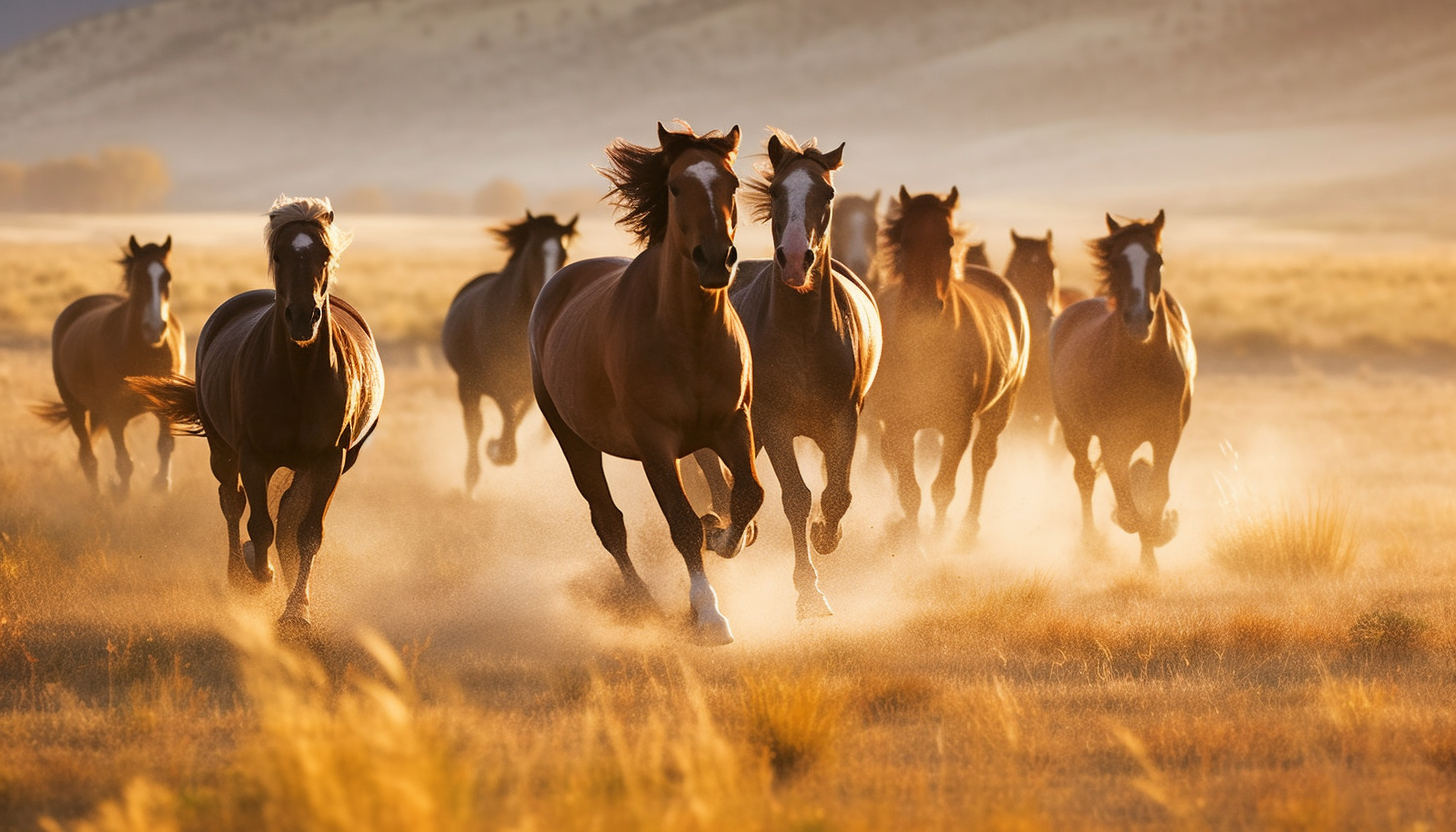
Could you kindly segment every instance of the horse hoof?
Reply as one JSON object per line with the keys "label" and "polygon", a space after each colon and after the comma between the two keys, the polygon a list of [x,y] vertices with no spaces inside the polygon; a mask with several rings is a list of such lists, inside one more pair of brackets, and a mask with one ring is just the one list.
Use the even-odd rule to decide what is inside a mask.
{"label": "horse hoof", "polygon": [[737,556],[747,544],[749,535],[745,533],[739,535],[736,542],[730,542],[731,528],[725,525],[716,513],[708,512],[700,517],[703,527],[705,547],[726,560]]}
{"label": "horse hoof", "polygon": [[1137,534],[1140,530],[1141,522],[1135,511],[1131,511],[1120,505],[1116,505],[1113,510],[1111,517],[1112,522],[1124,531],[1130,534]]}
{"label": "horse hoof", "polygon": [[244,544],[243,551],[244,560],[253,577],[259,584],[267,584],[273,580],[274,574],[272,566],[265,560],[259,565],[253,541],[248,541]]}
{"label": "horse hoof", "polygon": [[1176,510],[1168,510],[1164,515],[1157,536],[1152,542],[1153,547],[1160,547],[1166,545],[1176,537],[1179,529],[1179,518]]}
{"label": "horse hoof", "polygon": [[129,484],[122,482],[117,482],[112,485],[111,492],[113,500],[118,503],[124,503],[129,499],[130,493]]}
{"label": "horse hoof", "polygon": [[962,526],[959,532],[959,541],[962,546],[967,549],[974,548],[979,541],[980,525],[978,521],[968,519]]}
{"label": "horse hoof", "polygon": [[749,522],[743,537],[744,547],[751,546],[756,542],[758,531],[756,520]]}
{"label": "horse hoof", "polygon": [[842,540],[842,526],[836,524],[832,527],[825,521],[821,519],[815,521],[811,524],[810,537],[816,552],[825,555],[832,553]]}
{"label": "horse hoof", "polygon": [[722,646],[733,643],[734,639],[730,626],[726,618],[720,615],[700,617],[694,628],[694,642],[702,646]]}
{"label": "horse hoof", "polygon": [[817,591],[806,593],[800,593],[797,604],[797,619],[802,620],[827,617],[833,616],[833,612],[823,595]]}
{"label": "horse hoof", "polygon": [[514,463],[517,455],[515,443],[507,444],[495,439],[487,441],[487,455],[493,464],[500,466],[506,466]]}
{"label": "horse hoof", "polygon": [[152,487],[154,492],[163,494],[170,493],[172,484],[170,476],[162,476],[160,475],[153,479]]}
{"label": "horse hoof", "polygon": [[280,640],[285,642],[306,640],[312,631],[311,622],[306,611],[287,610],[279,620],[276,628]]}

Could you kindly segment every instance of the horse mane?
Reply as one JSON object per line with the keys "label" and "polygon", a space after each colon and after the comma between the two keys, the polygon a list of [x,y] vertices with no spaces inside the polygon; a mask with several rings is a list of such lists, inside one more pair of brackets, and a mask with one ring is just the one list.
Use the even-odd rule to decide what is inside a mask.
{"label": "horse mane", "polygon": [[268,211],[268,220],[264,230],[264,238],[268,251],[272,251],[279,235],[285,227],[298,223],[310,225],[318,229],[321,239],[331,252],[330,270],[336,267],[338,257],[352,242],[353,234],[343,230],[333,224],[334,214],[330,201],[327,197],[319,198],[305,197],[295,198],[280,194]]}
{"label": "horse mane", "polygon": [[1103,237],[1092,240],[1087,243],[1087,249],[1094,268],[1098,275],[1095,292],[1100,297],[1115,297],[1116,293],[1113,284],[1112,256],[1128,238],[1137,236],[1150,238],[1154,251],[1159,248],[1159,234],[1154,221],[1132,220],[1115,231]]}
{"label": "horse mane", "polygon": [[[776,170],[771,163],[760,161],[754,167],[755,177],[744,183],[742,196],[755,222],[764,222],[771,219],[772,202],[770,192]],[[784,169],[800,158],[807,158],[817,163],[827,171],[832,169],[826,154],[817,147],[817,140],[812,138],[801,145],[790,135],[777,128],[769,127],[770,133],[778,138],[787,154],[781,162]]]}
{"label": "horse mane", "polygon": [[734,151],[724,148],[725,134],[716,129],[701,135],[694,134],[688,122],[679,120],[675,123],[687,131],[671,133],[680,139],[673,144],[680,145],[671,153],[663,147],[650,148],[634,144],[618,137],[604,150],[610,165],[596,168],[613,186],[604,199],[612,198],[612,204],[625,212],[617,221],[618,225],[629,231],[640,244],[650,248],[663,242],[667,231],[669,199],[666,176],[677,156],[690,147],[700,147],[730,158]]}
{"label": "horse mane", "polygon": [[[561,227],[555,216],[551,214],[532,216],[528,214],[527,218],[515,223],[508,223],[486,230],[493,236],[510,252],[508,260],[514,259],[529,241],[532,225],[544,221],[550,222],[554,227]],[[573,227],[566,235],[568,240],[577,236],[579,232]]]}
{"label": "horse mane", "polygon": [[[897,199],[891,200],[884,223],[881,228],[880,257],[891,266],[891,278],[895,280],[903,279],[902,250],[902,237],[911,215],[934,209],[946,217],[953,237],[952,253],[960,244],[967,230],[953,222],[953,210],[946,207],[939,196],[933,193],[914,195],[906,204]],[[959,276],[961,265],[957,257],[951,256],[952,278]]]}
{"label": "horse mane", "polygon": [[123,256],[115,262],[123,267],[122,284],[129,292],[131,287],[132,267],[140,257],[155,254],[164,247],[155,243],[147,243],[134,253],[127,247],[123,245]]}

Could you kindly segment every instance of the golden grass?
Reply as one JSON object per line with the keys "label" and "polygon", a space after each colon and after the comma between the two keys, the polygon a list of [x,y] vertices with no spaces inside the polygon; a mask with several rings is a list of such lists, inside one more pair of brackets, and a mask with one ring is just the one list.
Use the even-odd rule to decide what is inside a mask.
{"label": "golden grass", "polygon": [[1236,574],[1259,577],[1343,576],[1354,563],[1358,545],[1349,504],[1336,495],[1316,495],[1302,506],[1287,502],[1276,508],[1257,508],[1236,514],[1215,536],[1211,546],[1211,557],[1216,564]]}

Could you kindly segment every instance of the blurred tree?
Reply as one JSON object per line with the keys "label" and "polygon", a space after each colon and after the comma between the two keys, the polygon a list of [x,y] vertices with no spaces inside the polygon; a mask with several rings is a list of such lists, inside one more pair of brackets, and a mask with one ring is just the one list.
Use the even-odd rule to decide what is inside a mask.
{"label": "blurred tree", "polygon": [[462,214],[467,213],[467,201],[464,196],[453,192],[434,190],[418,191],[409,197],[408,208],[411,213],[427,215],[439,215]]}
{"label": "blurred tree", "polygon": [[479,215],[504,218],[511,218],[523,213],[526,207],[526,192],[519,184],[511,180],[498,178],[479,189],[474,195],[473,204],[474,212]]}
{"label": "blurred tree", "polygon": [[391,209],[391,200],[382,188],[375,186],[363,186],[344,193],[336,203],[337,207],[349,214],[362,213],[388,213]]}
{"label": "blurred tree", "polygon": [[137,146],[103,148],[99,154],[99,165],[102,178],[102,205],[98,206],[100,210],[126,212],[154,210],[162,206],[172,187],[171,178],[161,157],[152,150]]}
{"label": "blurred tree", "polygon": [[20,189],[21,207],[27,210],[49,212],[131,212],[159,209],[173,186],[164,161],[154,152],[143,147],[109,147],[101,150],[97,158],[82,156],[44,160],[24,169]]}
{"label": "blurred tree", "polygon": [[44,160],[26,169],[23,190],[24,203],[28,210],[46,212],[73,212],[96,211],[102,202],[103,188],[99,162],[89,157],[77,156],[71,158]]}

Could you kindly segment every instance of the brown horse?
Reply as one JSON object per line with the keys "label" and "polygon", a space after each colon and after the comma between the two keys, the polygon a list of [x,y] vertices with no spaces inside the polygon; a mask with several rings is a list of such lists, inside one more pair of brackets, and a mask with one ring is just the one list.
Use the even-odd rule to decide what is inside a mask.
{"label": "brown horse", "polygon": [[[89,295],[68,305],[57,318],[52,335],[52,367],[61,402],[40,403],[31,410],[51,424],[69,424],[80,442],[79,459],[89,483],[98,490],[98,462],[92,447],[92,433],[106,427],[112,438],[119,481],[112,487],[119,500],[128,497],[134,465],[124,441],[127,423],[147,411],[145,400],[130,389],[124,380],[129,376],[164,377],[182,371],[185,349],[183,327],[170,310],[171,275],[167,262],[173,242],[170,235],[163,244],[140,245],[133,235],[122,261],[126,294]],[[153,482],[155,489],[164,492],[170,488],[171,457],[175,442],[168,420],[159,416],[158,470]]]}
{"label": "brown horse", "polygon": [[879,229],[878,205],[881,194],[877,190],[871,197],[848,195],[837,197],[830,226],[831,257],[839,262],[875,292],[879,287],[879,271],[877,265]]}
{"label": "brown horse", "polygon": [[[1186,314],[1162,285],[1160,242],[1165,216],[1161,210],[1152,222],[1138,221],[1122,224],[1106,216],[1109,235],[1088,245],[1102,277],[1099,295],[1065,309],[1051,329],[1051,384],[1057,415],[1074,462],[1074,477],[1081,495],[1084,536],[1093,536],[1091,501],[1097,472],[1089,457],[1090,439],[1098,438],[1102,463],[1117,499],[1113,520],[1127,532],[1140,535],[1142,566],[1156,570],[1155,548],[1167,544],[1177,532],[1177,512],[1165,510],[1169,496],[1168,471],[1189,415],[1196,367],[1196,355]],[[1152,462],[1130,460],[1144,442],[1152,445]]]}
{"label": "brown horse", "polygon": [[922,429],[938,430],[944,438],[939,470],[931,489],[938,529],[944,527],[946,510],[954,495],[957,467],[971,441],[973,426],[979,421],[973,452],[973,491],[962,535],[969,541],[979,532],[979,517],[986,476],[997,455],[998,438],[1005,427],[1027,367],[1027,314],[1016,292],[995,272],[972,267],[958,280],[953,252],[957,242],[953,213],[959,200],[954,187],[945,199],[933,194],[911,196],[903,186],[881,237],[893,281],[879,297],[884,322],[885,352],[873,395],[873,416],[883,424],[882,455],[896,483],[905,517],[891,530],[897,538],[916,534],[922,493],[915,477],[915,435]]}
{"label": "brown horse", "polygon": [[516,428],[533,400],[527,330],[531,310],[544,282],[566,262],[566,246],[576,234],[577,216],[563,226],[554,215],[533,216],[528,210],[523,221],[491,230],[511,253],[501,272],[479,275],[464,286],[452,301],[443,324],[441,337],[445,358],[457,375],[457,389],[463,412],[468,445],[465,476],[467,497],[473,492],[481,474],[478,447],[483,427],[481,398],[488,395],[496,402],[503,419],[501,435],[487,443],[487,456],[496,465],[510,465],[516,460]]}
{"label": "brown horse", "polygon": [[962,259],[963,268],[974,267],[989,269],[991,268],[985,241],[974,241],[966,244]]}
{"label": "brown horse", "polygon": [[1023,237],[1012,229],[1010,235],[1013,247],[1004,272],[1005,278],[1018,292],[1027,310],[1029,325],[1029,340],[1027,372],[1018,397],[1012,425],[1014,431],[1041,445],[1050,446],[1055,415],[1050,386],[1049,333],[1052,321],[1062,310],[1058,271],[1052,255],[1052,233],[1049,229],[1045,238]]}
{"label": "brown horse", "polygon": [[[351,468],[377,421],[384,393],[383,369],[368,324],[352,306],[330,293],[339,258],[351,237],[333,225],[334,213],[327,199],[279,197],[270,210],[265,237],[275,289],[247,291],[224,302],[208,319],[198,339],[197,379],[133,379],[133,387],[150,398],[153,408],[193,434],[207,436],[229,539],[228,576],[236,586],[267,584],[274,577],[268,554],[276,530],[268,509],[268,483],[279,467],[295,473],[278,507],[279,554],[285,573],[296,567],[296,577],[281,619],[283,625],[302,628],[309,624],[309,584],[312,562],[322,542],[324,519],[341,474]],[[248,545],[240,543],[239,521],[249,505]]]}
{"label": "brown horse", "polygon": [[[856,275],[830,259],[834,192],[831,174],[840,167],[844,144],[826,154],[810,143],[802,147],[786,134],[775,132],[766,143],[770,167],[746,186],[756,221],[770,220],[775,248],[774,260],[744,261],[729,295],[747,333],[754,365],[752,423],[755,441],[766,450],[781,485],[783,505],[793,534],[799,618],[832,614],[819,589],[807,539],[811,530],[815,550],[826,555],[836,549],[842,534],[840,523],[851,502],[850,476],[861,405],[877,371],[882,338],[878,311],[870,291]],[[797,435],[811,438],[824,454],[826,485],[821,501],[822,517],[809,526],[814,497],[803,479],[793,444]],[[716,459],[704,450],[697,457],[713,489],[715,509],[727,508],[727,488]]]}
{"label": "brown horse", "polygon": [[[529,322],[533,382],[538,402],[564,452],[578,488],[590,506],[593,527],[622,572],[630,602],[651,609],[651,596],[628,556],[625,526],[603,473],[602,453],[640,461],[691,577],[690,599],[698,638],[706,643],[727,644],[733,636],[702,566],[704,545],[722,557],[736,556],[764,496],[755,471],[755,447],[749,420],[751,369],[748,341],[727,296],[738,259],[734,244],[737,178],[732,170],[741,134],[736,126],[726,135],[670,132],[658,124],[659,148],[645,148],[619,139],[605,150],[611,165],[603,170],[625,215],[620,221],[646,248],[637,258],[593,258],[563,267],[543,288]],[[715,516],[697,517],[683,491],[678,460],[704,447],[712,450],[726,463],[734,479],[728,524],[722,527]]]}

